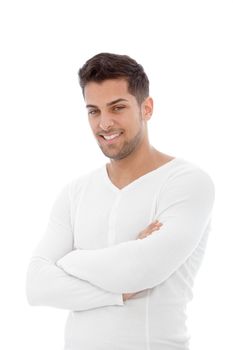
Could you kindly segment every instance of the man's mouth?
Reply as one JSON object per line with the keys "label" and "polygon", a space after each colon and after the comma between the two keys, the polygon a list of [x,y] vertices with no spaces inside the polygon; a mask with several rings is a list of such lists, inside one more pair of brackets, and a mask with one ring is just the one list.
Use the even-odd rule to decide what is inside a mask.
{"label": "man's mouth", "polygon": [[123,132],[117,132],[119,133],[114,133],[107,135],[103,134],[100,134],[98,135],[102,137],[100,138],[102,138],[106,141],[108,142],[106,143],[112,143],[119,138],[122,133]]}
{"label": "man's mouth", "polygon": [[103,136],[105,140],[111,140],[119,136],[121,134],[119,133],[115,133],[117,134],[107,135],[101,135]]}

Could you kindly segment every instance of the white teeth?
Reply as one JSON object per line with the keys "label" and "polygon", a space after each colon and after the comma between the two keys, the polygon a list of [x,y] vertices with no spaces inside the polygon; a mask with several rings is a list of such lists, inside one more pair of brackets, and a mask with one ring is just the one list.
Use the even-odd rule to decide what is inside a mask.
{"label": "white teeth", "polygon": [[109,136],[103,135],[103,136],[106,140],[110,140],[120,135],[121,134],[114,134]]}

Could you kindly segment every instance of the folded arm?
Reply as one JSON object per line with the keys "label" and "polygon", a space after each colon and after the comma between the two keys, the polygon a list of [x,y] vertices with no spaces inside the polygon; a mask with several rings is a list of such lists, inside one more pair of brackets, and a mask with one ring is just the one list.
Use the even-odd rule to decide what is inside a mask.
{"label": "folded arm", "polygon": [[212,182],[208,175],[198,169],[196,170],[188,171],[173,177],[165,184],[160,193],[157,204],[157,208],[155,218],[164,224],[157,233],[151,235],[145,239],[125,242],[107,248],[92,250],[74,250],[58,260],[57,265],[62,268],[69,274],[88,281],[101,288],[114,293],[135,292],[154,287],[164,281],[181,266],[192,253],[197,246],[204,232],[207,228],[210,220],[214,197],[214,187]]}
{"label": "folded arm", "polygon": [[73,249],[73,236],[70,221],[70,208],[69,189],[67,185],[61,192],[54,204],[51,213],[47,229],[43,239],[37,247],[34,253],[28,268],[26,286],[28,302],[32,305],[43,305],[78,311],[107,306],[112,305],[123,305],[122,295],[106,291],[101,288],[81,279],[76,278],[68,274],[56,265],[56,261]]}

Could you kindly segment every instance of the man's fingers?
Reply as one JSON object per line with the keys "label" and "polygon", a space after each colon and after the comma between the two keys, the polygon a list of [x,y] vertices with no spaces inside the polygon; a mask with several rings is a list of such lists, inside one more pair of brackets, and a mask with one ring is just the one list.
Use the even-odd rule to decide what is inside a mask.
{"label": "man's fingers", "polygon": [[149,226],[139,234],[138,238],[143,239],[141,238],[146,238],[147,236],[151,234],[155,231],[159,230],[160,228],[163,224],[161,223],[157,220],[156,221],[151,223],[151,224],[147,225]]}
{"label": "man's fingers", "polygon": [[139,292],[134,292],[136,293],[124,293],[123,296],[123,301],[125,301],[131,298]]}
{"label": "man's fingers", "polygon": [[148,227],[153,227],[154,226],[161,225],[161,223],[157,220],[148,225]]}
{"label": "man's fingers", "polygon": [[155,222],[150,224],[146,230],[146,231],[150,231],[155,229],[159,229],[162,225],[163,224],[157,221]]}

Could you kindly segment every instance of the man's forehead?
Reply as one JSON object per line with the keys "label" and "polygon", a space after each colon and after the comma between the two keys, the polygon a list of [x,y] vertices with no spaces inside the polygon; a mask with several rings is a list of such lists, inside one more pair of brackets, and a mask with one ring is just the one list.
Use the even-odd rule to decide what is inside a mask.
{"label": "man's forehead", "polygon": [[129,93],[128,88],[128,84],[126,80],[121,79],[113,79],[111,80],[106,80],[100,83],[95,82],[91,82],[87,84],[84,91],[84,95],[85,101],[87,106],[92,105],[98,106],[99,104],[108,106],[114,103],[121,102],[129,102],[134,96]]}

